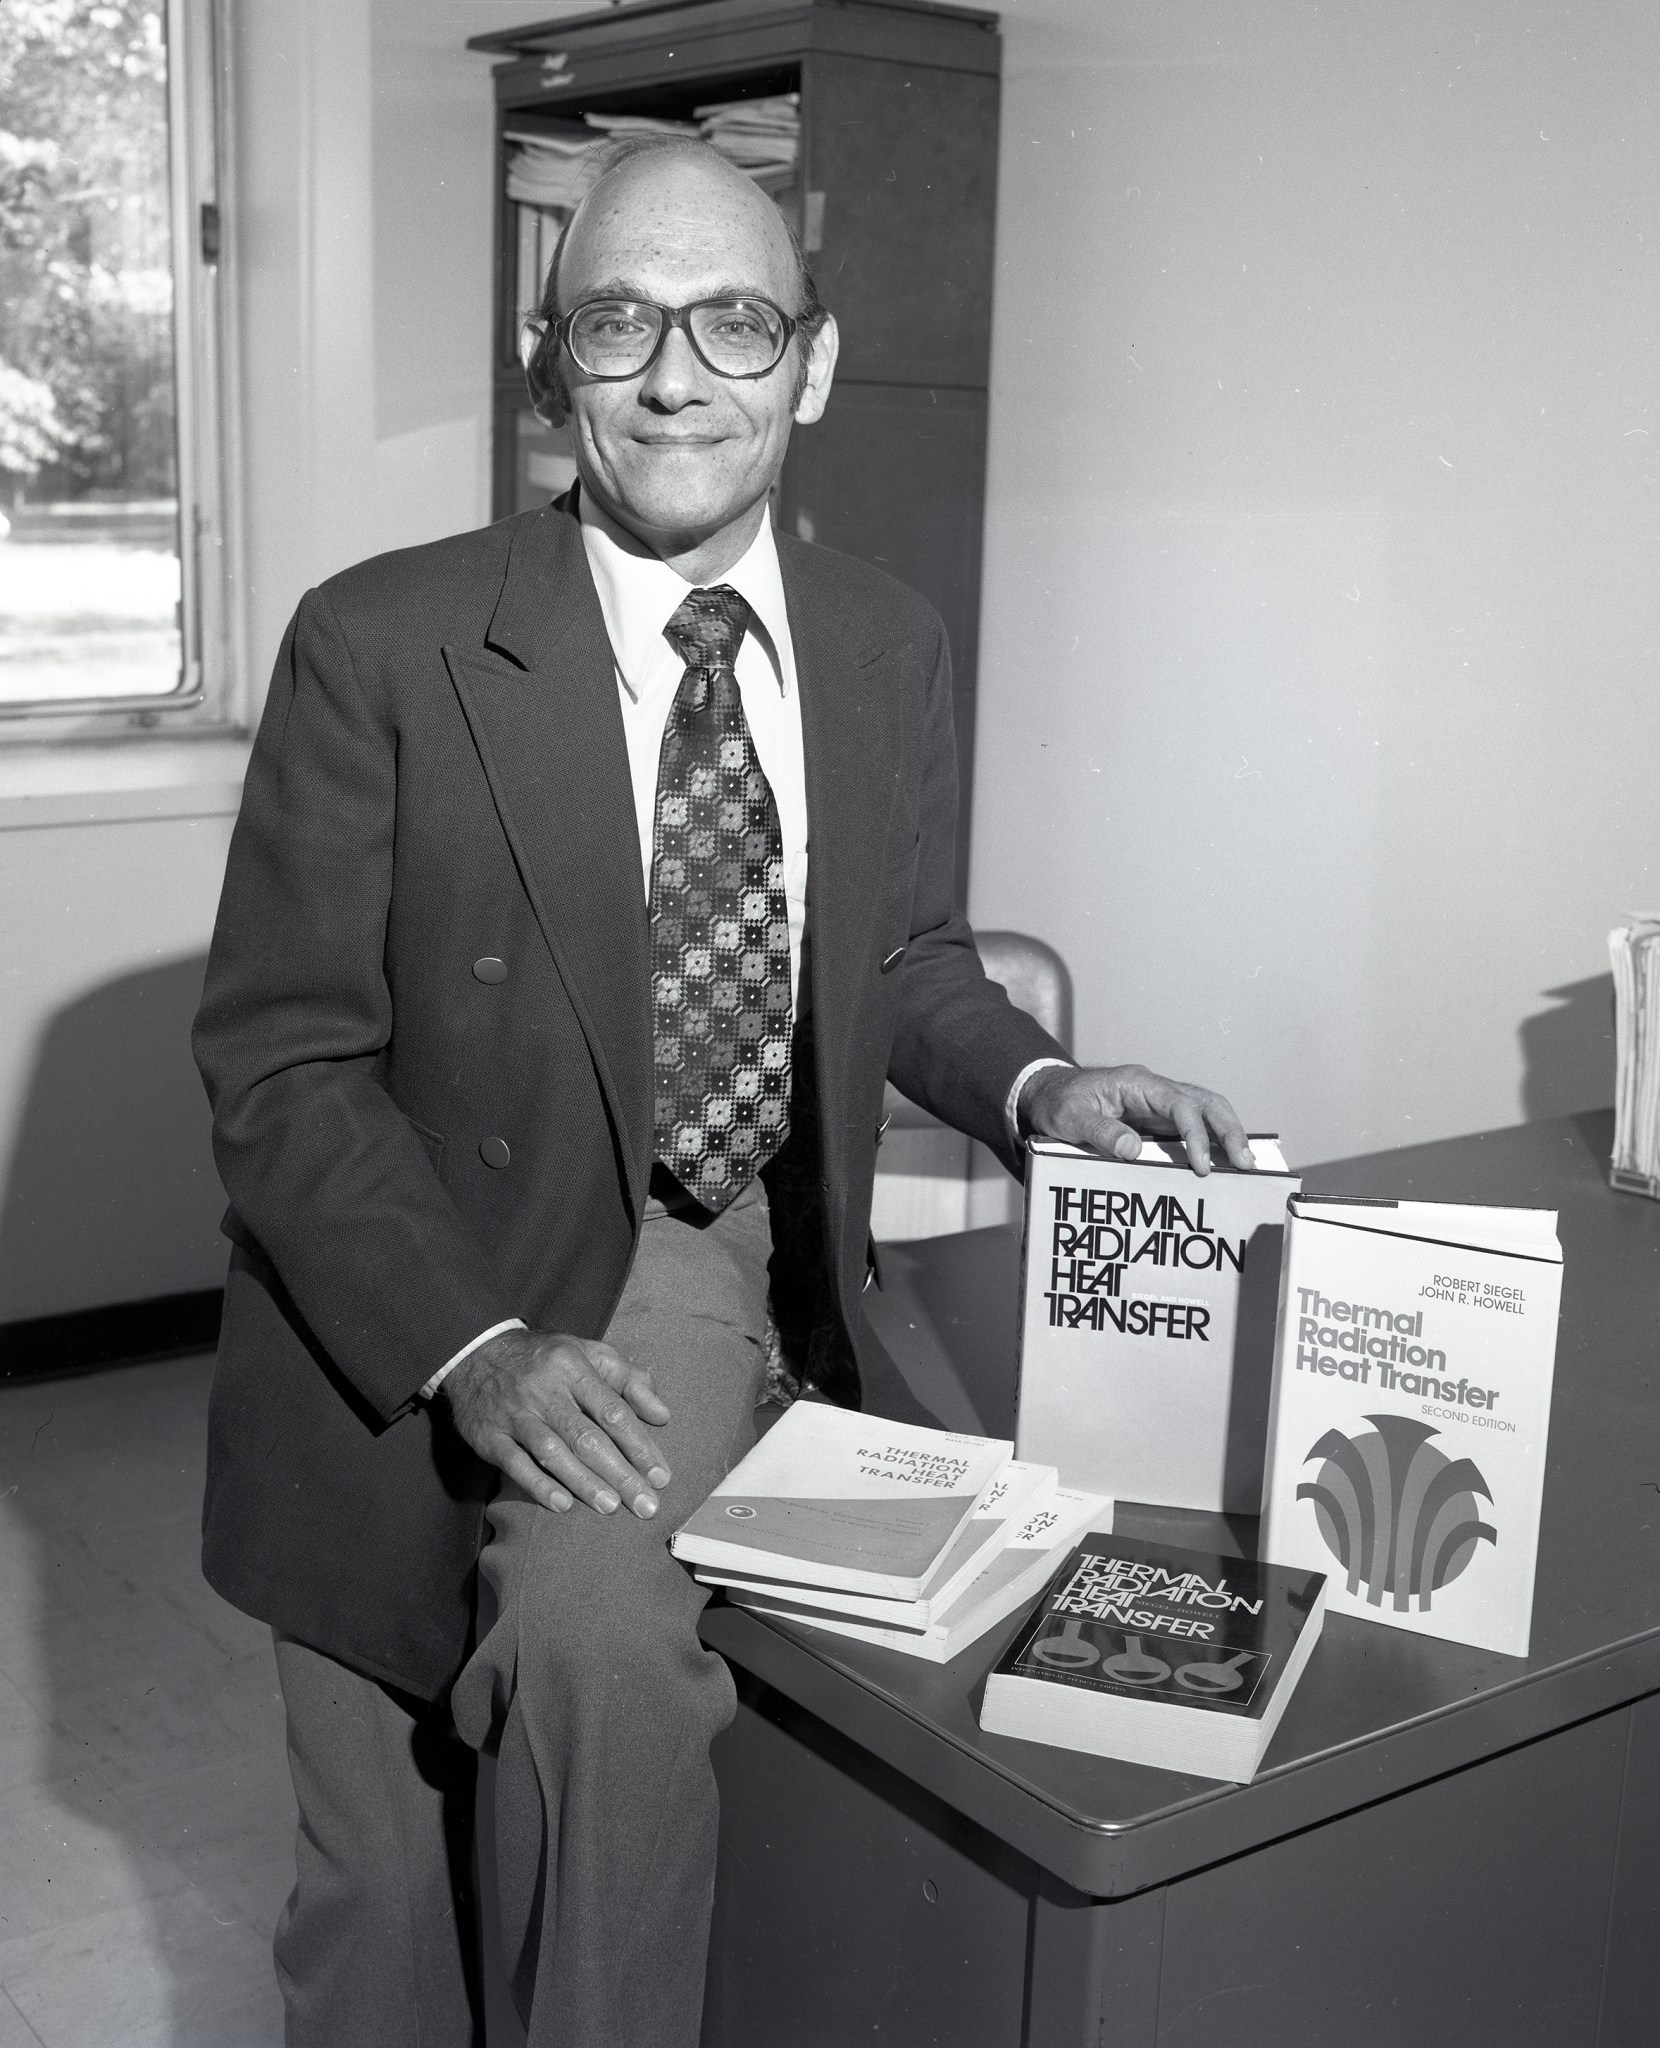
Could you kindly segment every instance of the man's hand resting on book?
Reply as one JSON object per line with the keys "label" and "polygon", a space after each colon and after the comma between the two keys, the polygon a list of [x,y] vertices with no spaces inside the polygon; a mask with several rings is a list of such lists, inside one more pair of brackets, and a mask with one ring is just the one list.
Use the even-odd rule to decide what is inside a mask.
{"label": "man's hand resting on book", "polygon": [[1142,1149],[1137,1127],[1153,1134],[1176,1134],[1183,1140],[1192,1169],[1202,1176],[1210,1171],[1213,1139],[1234,1167],[1248,1170],[1255,1164],[1240,1119],[1224,1096],[1202,1087],[1168,1079],[1136,1064],[1101,1068],[1046,1067],[1033,1075],[1019,1097],[1020,1128],[1027,1133],[1079,1145],[1106,1157],[1132,1161]]}
{"label": "man's hand resting on book", "polygon": [[657,1395],[648,1372],[629,1363],[603,1342],[513,1328],[498,1334],[462,1360],[444,1379],[437,1398],[447,1402],[456,1429],[478,1456],[496,1466],[545,1507],[564,1511],[578,1498],[600,1513],[610,1514],[625,1502],[638,1517],[655,1515],[658,1503],[655,1491],[668,1483],[671,1473],[643,1423],[666,1424],[670,1411]]}

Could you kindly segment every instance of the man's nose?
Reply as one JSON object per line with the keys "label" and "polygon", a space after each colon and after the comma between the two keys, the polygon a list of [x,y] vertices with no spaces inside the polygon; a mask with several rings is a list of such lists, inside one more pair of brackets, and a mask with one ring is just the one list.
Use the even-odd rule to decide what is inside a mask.
{"label": "man's nose", "polygon": [[668,330],[661,349],[642,379],[641,398],[672,410],[708,398],[710,374],[697,357],[683,328],[676,326]]}

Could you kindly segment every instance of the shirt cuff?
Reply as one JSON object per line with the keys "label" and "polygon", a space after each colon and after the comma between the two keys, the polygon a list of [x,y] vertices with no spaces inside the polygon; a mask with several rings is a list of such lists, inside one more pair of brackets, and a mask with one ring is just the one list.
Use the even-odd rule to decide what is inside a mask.
{"label": "shirt cuff", "polygon": [[453,1369],[489,1340],[508,1330],[528,1328],[522,1319],[515,1318],[505,1320],[483,1331],[449,1359],[420,1389],[418,1399],[430,1401],[445,1379]]}
{"label": "shirt cuff", "polygon": [[1051,1056],[1031,1061],[1017,1075],[1008,1093],[1005,1103],[1005,1121],[1014,1148],[1018,1151],[1025,1142],[1027,1134],[1021,1127],[1019,1115],[1020,1097],[1028,1081],[1041,1070],[1058,1067],[1076,1070],[1076,1063]]}

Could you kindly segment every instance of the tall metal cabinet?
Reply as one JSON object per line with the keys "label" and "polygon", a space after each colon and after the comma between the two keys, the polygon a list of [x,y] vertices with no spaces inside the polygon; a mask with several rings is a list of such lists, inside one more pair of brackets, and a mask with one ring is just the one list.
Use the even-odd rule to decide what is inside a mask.
{"label": "tall metal cabinet", "polygon": [[519,222],[505,191],[511,140],[592,112],[682,118],[708,102],[799,92],[802,131],[795,188],[776,195],[801,230],[821,294],[841,326],[842,353],[830,409],[818,425],[795,431],[776,510],[781,528],[873,561],[933,600],[951,633],[962,784],[958,875],[966,881],[978,640],[1001,45],[995,14],[920,0],[652,0],[474,37],[468,46],[504,57],[495,72],[498,138],[495,497],[498,516],[545,501],[567,473],[568,454],[531,413],[517,365]]}

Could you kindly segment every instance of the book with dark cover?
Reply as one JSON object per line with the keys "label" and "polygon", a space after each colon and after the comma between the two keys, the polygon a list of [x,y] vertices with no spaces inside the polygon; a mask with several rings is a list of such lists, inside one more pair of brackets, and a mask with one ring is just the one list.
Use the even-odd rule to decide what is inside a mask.
{"label": "book with dark cover", "polygon": [[1092,1531],[1079,1539],[987,1682],[979,1718],[982,1729],[1197,1776],[1243,1781],[1253,1776],[1321,1629],[1326,1591],[1325,1574]]}

